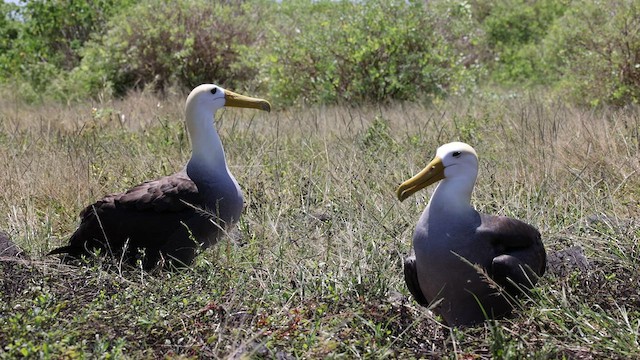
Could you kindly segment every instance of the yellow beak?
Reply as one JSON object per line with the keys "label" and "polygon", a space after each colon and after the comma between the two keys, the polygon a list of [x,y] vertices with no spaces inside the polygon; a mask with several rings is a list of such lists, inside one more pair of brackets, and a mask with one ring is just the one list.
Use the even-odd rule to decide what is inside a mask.
{"label": "yellow beak", "polygon": [[444,166],[441,159],[436,156],[423,170],[408,180],[407,180],[400,185],[397,190],[397,197],[401,202],[416,192],[440,180],[444,179]]}
{"label": "yellow beak", "polygon": [[252,108],[266,111],[270,113],[271,107],[269,102],[265,100],[257,98],[254,98],[238,94],[234,92],[225,89],[225,106],[232,107],[248,108]]}

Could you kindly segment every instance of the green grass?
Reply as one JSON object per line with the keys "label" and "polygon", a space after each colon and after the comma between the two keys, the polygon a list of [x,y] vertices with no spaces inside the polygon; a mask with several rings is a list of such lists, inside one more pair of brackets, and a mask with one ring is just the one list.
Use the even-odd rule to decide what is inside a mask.
{"label": "green grass", "polygon": [[[0,225],[33,259],[0,261],[0,358],[422,358],[640,358],[640,244],[639,109],[586,111],[531,95],[487,95],[438,103],[426,108],[418,104],[353,107],[319,107],[273,111],[270,115],[231,108],[218,114],[218,123],[230,167],[244,190],[246,207],[236,231],[199,257],[191,270],[150,274],[122,267],[110,260],[82,268],[62,266],[43,254],[66,241],[77,225],[77,212],[98,197],[177,170],[188,160],[190,148],[182,122],[183,97],[174,96],[162,101],[141,93],[119,102],[65,106],[50,104],[31,107],[5,96],[0,103]],[[423,191],[402,204],[395,197],[395,186],[424,167],[440,144],[455,140],[468,141],[480,155],[480,175],[472,201],[479,210],[522,218],[540,229],[549,253],[579,244],[591,262],[589,268],[548,274],[515,317],[467,329],[449,329],[410,299],[402,277],[402,260],[409,251],[413,228],[433,189]]]}

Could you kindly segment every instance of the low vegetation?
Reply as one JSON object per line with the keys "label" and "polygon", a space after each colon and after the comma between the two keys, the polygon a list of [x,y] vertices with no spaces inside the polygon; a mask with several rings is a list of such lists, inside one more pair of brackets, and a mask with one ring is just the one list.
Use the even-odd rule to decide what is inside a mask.
{"label": "low vegetation", "polygon": [[121,97],[134,90],[149,89],[162,94],[173,88],[186,91],[206,81],[262,95],[284,106],[295,104],[333,104],[417,100],[426,101],[482,91],[486,86],[538,87],[572,103],[589,106],[637,104],[640,98],[640,31],[640,0],[616,0],[608,3],[606,12],[598,0],[561,1],[483,0],[385,1],[242,0],[218,2],[183,0],[167,3],[156,0],[105,0],[88,3],[77,0],[31,0],[19,6],[2,2],[0,7],[0,86],[20,90],[21,97],[32,102],[53,99],[64,102]]}
{"label": "low vegetation", "polygon": [[[77,213],[95,198],[180,169],[190,155],[182,119],[183,94],[159,99],[147,93],[136,93],[120,101],[71,105],[29,105],[6,94],[0,101],[0,187],[0,224],[32,259],[0,261],[0,358],[155,358],[240,357],[261,358],[622,358],[639,358],[640,314],[640,249],[639,114],[637,108],[584,110],[530,94],[502,93],[451,99],[431,105],[393,102],[386,105],[355,107],[311,107],[260,114],[250,111],[222,111],[217,121],[231,168],[245,192],[246,206],[240,225],[229,237],[201,255],[192,270],[148,274],[110,260],[80,268],[63,266],[43,254],[66,241],[77,224]],[[450,329],[410,299],[402,278],[402,259],[409,251],[413,227],[429,196],[429,189],[403,204],[395,198],[395,186],[424,166],[439,144],[457,139],[474,144],[480,156],[481,171],[472,201],[479,210],[522,218],[541,229],[549,254],[573,246],[582,247],[590,265],[551,269],[515,317],[467,329]]]}

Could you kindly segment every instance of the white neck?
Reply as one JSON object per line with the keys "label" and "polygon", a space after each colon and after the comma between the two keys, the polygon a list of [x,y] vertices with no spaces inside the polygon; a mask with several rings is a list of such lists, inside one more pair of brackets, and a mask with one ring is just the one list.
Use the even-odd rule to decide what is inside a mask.
{"label": "white neck", "polygon": [[470,203],[471,195],[475,182],[475,176],[470,177],[465,177],[445,178],[440,182],[432,195],[428,205],[431,214],[452,213],[463,213],[473,209]]}
{"label": "white neck", "polygon": [[186,122],[187,128],[192,144],[192,156],[189,162],[190,165],[195,165],[200,168],[209,170],[220,169],[227,169],[226,164],[224,150],[218,134],[213,123],[213,114],[207,109],[196,106],[188,106],[186,110]]}

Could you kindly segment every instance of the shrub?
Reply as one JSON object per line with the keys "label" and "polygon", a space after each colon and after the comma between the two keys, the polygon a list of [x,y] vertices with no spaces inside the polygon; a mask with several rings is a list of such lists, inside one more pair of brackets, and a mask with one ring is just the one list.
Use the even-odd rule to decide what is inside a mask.
{"label": "shrub", "polygon": [[266,41],[269,46],[262,49],[259,53],[247,54],[247,58],[253,61],[257,58],[262,60],[259,83],[266,86],[274,100],[284,104],[299,102],[322,103],[376,101],[393,99],[412,100],[420,95],[441,96],[455,89],[465,71],[464,56],[446,37],[438,26],[444,21],[456,23],[459,28],[471,20],[464,12],[445,13],[450,18],[442,19],[443,12],[432,11],[421,1],[321,1],[287,1],[279,4],[279,19],[270,25]]}
{"label": "shrub", "polygon": [[19,7],[9,4],[2,4],[1,8],[4,20],[0,25],[0,81],[17,83],[29,93],[37,94],[49,89],[50,82],[62,73],[71,69],[78,65],[80,61],[79,51],[92,34],[99,33],[109,17],[128,6],[134,0],[99,0],[95,1],[63,0],[27,0]]}
{"label": "shrub", "polygon": [[629,103],[638,103],[640,99],[640,30],[640,0],[617,0],[608,2],[604,9],[602,2],[594,0],[586,0],[574,4],[552,29],[544,43],[544,50],[547,54],[547,62],[552,71],[562,77],[559,86],[560,90],[569,93],[575,101],[585,104],[596,105],[607,103],[615,105],[623,105]]}
{"label": "shrub", "polygon": [[0,5],[0,78],[5,77],[12,72],[13,69],[17,68],[16,60],[11,51],[14,47],[14,45],[18,38],[22,27],[22,23],[18,17],[18,6],[11,3],[2,2]]}
{"label": "shrub", "polygon": [[70,70],[78,64],[80,59],[78,51],[94,32],[100,31],[111,15],[128,6],[134,0],[102,0],[90,1],[68,0],[28,0],[22,7],[21,14],[25,20],[23,41],[45,60],[64,70]]}
{"label": "shrub", "polygon": [[259,36],[257,30],[258,20],[256,11],[242,1],[219,2],[182,0],[174,2],[147,0],[138,4],[130,11],[114,18],[109,24],[107,33],[89,44],[83,52],[84,57],[80,66],[71,74],[69,86],[76,86],[93,93],[98,90],[110,87],[115,95],[124,95],[129,89],[151,86],[162,91],[169,85],[190,88],[205,82],[214,82],[236,89],[254,77],[254,72],[250,67],[240,65],[238,61],[239,47],[252,45]]}
{"label": "shrub", "polygon": [[493,79],[501,83],[511,84],[525,80],[534,83],[543,83],[547,81],[544,66],[544,62],[539,51],[539,44],[545,37],[551,25],[563,14],[567,7],[567,3],[563,1],[553,0],[530,1],[524,0],[512,0],[486,1],[482,0],[475,4],[475,15],[485,33],[485,39],[488,53],[484,60],[491,64],[491,74]]}

